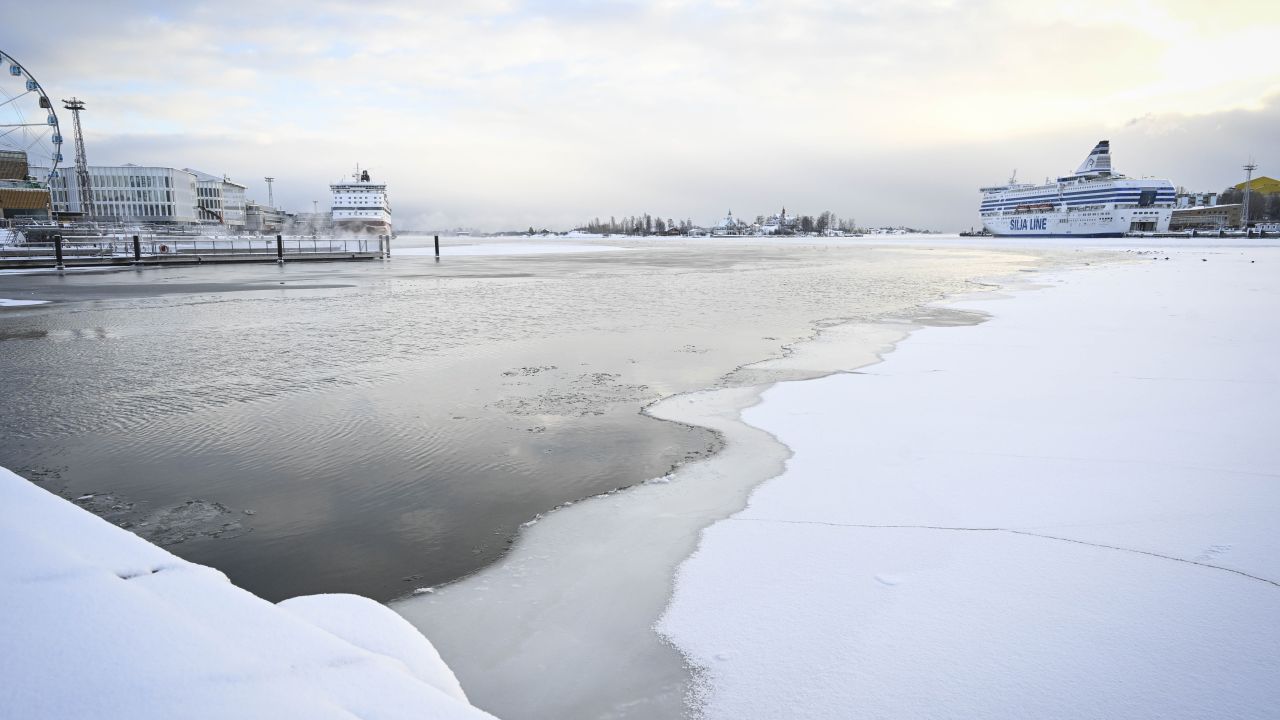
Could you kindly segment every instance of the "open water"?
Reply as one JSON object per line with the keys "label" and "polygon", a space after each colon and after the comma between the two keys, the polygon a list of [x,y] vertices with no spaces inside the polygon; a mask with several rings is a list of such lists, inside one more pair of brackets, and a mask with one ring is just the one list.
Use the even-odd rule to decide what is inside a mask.
{"label": "open water", "polygon": [[671,394],[732,382],[734,368],[784,353],[824,324],[909,315],[921,305],[973,287],[972,281],[1035,264],[1025,251],[984,251],[929,243],[884,248],[853,240],[704,241],[602,239],[617,251],[565,254],[456,256],[465,240],[448,240],[441,263],[423,254],[363,263],[298,263],[0,276],[0,297],[50,299],[50,305],[0,309],[0,464],[189,559],[216,567],[242,586],[271,600],[316,592],[355,592],[386,600],[465,576],[501,557],[524,522],[558,505],[663,475],[675,465],[716,451],[719,440],[711,431],[647,417],[641,408]]}

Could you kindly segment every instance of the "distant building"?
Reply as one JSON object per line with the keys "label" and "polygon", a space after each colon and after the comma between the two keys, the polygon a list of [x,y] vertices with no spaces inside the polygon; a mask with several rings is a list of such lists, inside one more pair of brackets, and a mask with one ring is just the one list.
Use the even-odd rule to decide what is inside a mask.
{"label": "distant building", "polygon": [[[88,166],[95,219],[125,222],[165,223],[192,223],[197,221],[196,200],[197,177],[189,171],[172,168],[128,164],[120,166]],[[60,169],[49,183],[54,213],[72,215],[84,213],[74,169]],[[48,168],[31,167],[31,172],[38,176],[46,175]]]}
{"label": "distant building", "polygon": [[245,223],[244,227],[246,231],[267,234],[271,234],[283,232],[284,227],[292,220],[292,216],[279,209],[264,206],[252,201],[247,201],[245,205]]}
{"label": "distant building", "polygon": [[741,220],[734,218],[730,209],[725,218],[719,221],[711,230],[711,234],[719,236],[728,235],[738,235],[743,234],[746,226]]}
{"label": "distant building", "polygon": [[1170,231],[1201,230],[1217,230],[1227,228],[1237,227],[1241,224],[1242,216],[1242,204],[1237,203],[1189,208],[1175,208],[1172,213],[1169,227]]}
{"label": "distant building", "polygon": [[1215,192],[1203,192],[1195,193],[1183,191],[1178,192],[1175,198],[1175,208],[1182,208],[1207,207],[1217,206],[1219,199],[1219,193]]}
{"label": "distant building", "polygon": [[[1280,193],[1280,181],[1266,176],[1259,176],[1251,180],[1249,184],[1250,191],[1254,193],[1264,194]],[[1245,189],[1245,182],[1233,186],[1234,189],[1242,191]]]}
{"label": "distant building", "polygon": [[333,231],[333,224],[330,212],[300,212],[293,215],[285,225],[286,232],[290,234],[309,235],[327,234]]}
{"label": "distant building", "polygon": [[245,207],[246,203],[246,186],[231,181],[224,176],[220,177],[188,168],[187,171],[195,175],[197,179],[197,204],[200,221],[221,224],[234,229],[243,229],[246,225]]}
{"label": "distant building", "polygon": [[799,221],[797,217],[787,215],[784,206],[780,213],[771,215],[766,219],[760,228],[760,232],[767,235],[776,234],[787,234],[794,233],[798,227]]}
{"label": "distant building", "polygon": [[28,161],[26,153],[21,151],[0,151],[0,218],[7,219],[23,217],[32,217],[47,218],[52,197],[47,186],[29,179]]}

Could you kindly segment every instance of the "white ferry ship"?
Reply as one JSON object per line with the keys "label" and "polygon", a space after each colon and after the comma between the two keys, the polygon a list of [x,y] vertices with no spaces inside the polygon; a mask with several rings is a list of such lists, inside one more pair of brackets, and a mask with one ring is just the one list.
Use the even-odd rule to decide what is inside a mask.
{"label": "white ferry ship", "polygon": [[1099,142],[1075,173],[1042,185],[1019,183],[1012,177],[1007,185],[982,188],[983,196],[980,211],[984,228],[995,236],[1120,237],[1129,232],[1167,232],[1175,200],[1175,187],[1165,179],[1129,178],[1112,172],[1109,140]]}
{"label": "white ferry ship", "polygon": [[386,185],[372,182],[368,170],[361,171],[358,166],[350,181],[331,184],[331,206],[332,220],[335,230],[376,234],[391,234],[391,209],[388,202]]}

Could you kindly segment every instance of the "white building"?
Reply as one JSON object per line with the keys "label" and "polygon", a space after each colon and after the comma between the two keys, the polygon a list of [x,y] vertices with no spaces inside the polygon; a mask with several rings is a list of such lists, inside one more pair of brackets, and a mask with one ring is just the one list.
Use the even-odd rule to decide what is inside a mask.
{"label": "white building", "polygon": [[338,230],[383,234],[391,232],[391,209],[388,202],[386,185],[371,182],[368,170],[362,171],[357,169],[352,181],[344,181],[332,184],[331,216],[333,227]]}
{"label": "white building", "polygon": [[743,234],[746,228],[745,223],[735,218],[729,210],[725,218],[721,219],[711,230],[711,234],[716,236],[733,235],[739,235]]}
{"label": "white building", "polygon": [[220,177],[188,168],[187,170],[197,177],[197,203],[201,222],[222,224],[230,228],[243,229],[246,224],[246,186],[231,181],[225,176]]}
{"label": "white building", "polygon": [[[171,168],[128,164],[120,166],[89,166],[94,219],[128,222],[165,223],[191,223],[197,221],[196,198],[197,177],[188,171]],[[60,168],[49,184],[54,213],[84,213],[74,167]],[[47,168],[32,167],[31,172],[39,176],[48,172]]]}
{"label": "white building", "polygon": [[1218,206],[1219,193],[1215,192],[1209,192],[1191,193],[1184,190],[1176,194],[1175,203],[1175,207],[1180,208],[1209,207]]}

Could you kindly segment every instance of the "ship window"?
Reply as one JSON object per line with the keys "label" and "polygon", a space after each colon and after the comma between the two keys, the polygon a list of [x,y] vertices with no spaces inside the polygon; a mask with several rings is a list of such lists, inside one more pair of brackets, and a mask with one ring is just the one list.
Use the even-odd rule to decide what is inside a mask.
{"label": "ship window", "polygon": [[1141,191],[1138,203],[1138,207],[1148,207],[1154,204],[1157,192],[1155,189],[1147,189]]}

